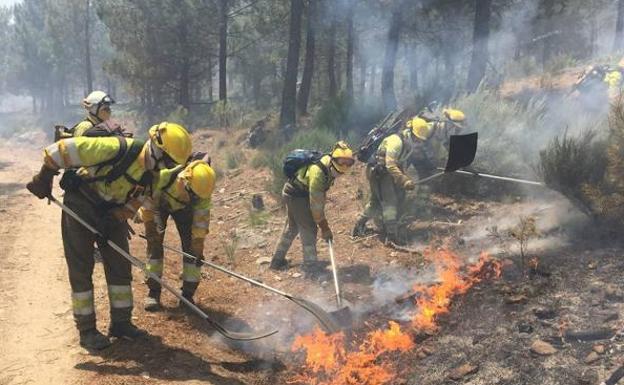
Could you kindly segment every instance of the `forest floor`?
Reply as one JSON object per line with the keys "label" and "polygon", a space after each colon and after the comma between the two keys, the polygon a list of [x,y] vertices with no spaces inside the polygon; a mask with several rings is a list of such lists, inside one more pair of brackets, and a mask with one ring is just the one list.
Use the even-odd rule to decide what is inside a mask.
{"label": "forest floor", "polygon": [[[540,192],[524,198],[512,197],[503,201],[484,201],[433,194],[421,205],[428,218],[415,217],[411,225],[413,240],[408,251],[384,246],[375,236],[354,242],[348,234],[364,203],[358,190],[367,190],[361,165],[330,190],[327,214],[335,235],[335,247],[345,296],[356,314],[356,332],[396,319],[409,331],[410,327],[395,308],[395,298],[411,291],[410,283],[430,269],[422,253],[429,246],[447,245],[469,265],[484,251],[501,260],[504,267],[500,280],[482,282],[454,300],[449,314],[441,318],[438,332],[418,337],[416,348],[393,358],[399,373],[389,383],[423,385],[447,383],[486,384],[597,384],[624,362],[623,320],[619,316],[624,306],[623,249],[588,236],[585,220],[555,193]],[[146,294],[142,272],[135,270],[134,293],[135,301],[134,322],[151,333],[147,339],[135,342],[121,341],[95,356],[78,347],[70,306],[70,294],[60,235],[60,212],[31,196],[22,186],[40,166],[42,139],[7,143],[0,153],[0,287],[4,298],[0,305],[0,385],[35,384],[290,384],[302,370],[302,355],[290,352],[294,336],[311,330],[315,321],[287,300],[205,267],[196,302],[232,330],[278,328],[279,334],[257,342],[235,343],[224,339],[192,315],[178,308],[176,298],[163,294],[164,311],[146,314],[141,307]],[[301,246],[296,240],[289,254],[293,267],[286,272],[270,272],[267,264],[283,225],[284,214],[277,198],[264,189],[271,177],[268,170],[243,167],[225,172],[215,190],[210,233],[206,241],[205,258],[290,293],[313,300],[329,311],[335,309],[331,276],[316,282],[304,279],[300,272]],[[528,244],[537,267],[522,270],[514,241],[495,236],[518,224],[520,216],[534,216],[541,236]],[[240,133],[220,133],[204,130],[194,134],[195,148],[211,153],[214,164],[225,164],[225,153],[241,146],[231,139]],[[101,264],[96,265],[95,277],[98,324],[103,331],[108,325],[108,303]],[[165,279],[178,286],[181,262],[178,255],[166,253]],[[252,195],[263,195],[267,213],[259,224],[249,219]],[[582,343],[570,331],[596,331],[599,327],[609,331]],[[145,243],[136,236],[131,241],[131,253],[145,261]],[[175,247],[180,245],[171,222],[164,242]],[[319,242],[319,258],[328,260],[328,249]],[[255,151],[244,149],[248,161]],[[17,145],[20,150],[19,164],[15,156]],[[132,225],[140,233],[141,225]]]}

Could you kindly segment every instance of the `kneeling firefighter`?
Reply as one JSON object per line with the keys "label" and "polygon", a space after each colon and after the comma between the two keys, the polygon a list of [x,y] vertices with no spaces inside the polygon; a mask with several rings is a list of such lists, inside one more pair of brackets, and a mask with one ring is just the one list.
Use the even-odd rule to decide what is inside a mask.
{"label": "kneeling firefighter", "polygon": [[360,216],[352,232],[354,236],[362,235],[365,231],[367,222],[372,218],[379,220],[387,241],[397,244],[402,244],[403,240],[399,237],[399,213],[404,203],[407,191],[414,190],[416,186],[415,182],[405,173],[411,163],[414,152],[417,147],[429,139],[434,129],[434,125],[419,117],[414,117],[407,122],[407,128],[384,138],[379,145],[376,151],[367,164],[366,173],[370,188],[370,198],[365,210]]}
{"label": "kneeling firefighter", "polygon": [[[204,240],[209,231],[211,200],[212,193],[215,185],[216,175],[208,162],[204,159],[191,161],[188,165],[182,165],[175,168],[161,171],[154,195],[140,210],[140,219],[144,222],[147,245],[148,262],[147,269],[161,277],[163,273],[163,242],[168,218],[172,217],[176,226],[181,242],[183,251],[196,256],[197,261],[187,257],[183,258],[182,289],[182,295],[187,299],[192,302],[201,277],[200,262],[203,258]],[[160,309],[160,300],[161,288],[160,284],[148,277],[147,282],[149,293],[145,300],[145,311],[156,311]]]}
{"label": "kneeling firefighter", "polygon": [[284,185],[282,194],[287,210],[287,221],[270,265],[272,270],[284,270],[288,268],[286,255],[294,239],[299,235],[303,246],[303,270],[307,277],[313,277],[318,271],[316,246],[317,236],[317,230],[320,228],[323,240],[331,240],[333,235],[325,215],[326,194],[337,177],[347,172],[353,165],[355,161],[351,148],[343,141],[336,143],[330,154],[307,157],[299,167],[295,169],[293,175],[286,175],[290,178]]}
{"label": "kneeling firefighter", "polygon": [[72,217],[63,213],[61,225],[63,242],[72,293],[72,303],[74,318],[80,334],[80,345],[88,349],[102,349],[110,345],[110,340],[96,329],[92,275],[95,262],[93,258],[94,243],[98,243],[102,255],[109,296],[111,319],[109,336],[132,339],[146,334],[130,322],[133,302],[131,287],[131,264],[107,244],[106,240],[112,241],[128,252],[128,228],[126,220],[133,217],[151,191],[155,172],[185,162],[191,154],[191,140],[186,130],[180,125],[164,122],[149,129],[149,139],[145,142],[120,136],[91,138],[81,137],[60,140],[44,149],[44,164],[39,172],[27,186],[28,190],[41,199],[51,196],[53,179],[60,169],[78,168],[74,173],[65,172],[60,186],[65,189],[64,204],[96,228],[105,239],[96,236]]}

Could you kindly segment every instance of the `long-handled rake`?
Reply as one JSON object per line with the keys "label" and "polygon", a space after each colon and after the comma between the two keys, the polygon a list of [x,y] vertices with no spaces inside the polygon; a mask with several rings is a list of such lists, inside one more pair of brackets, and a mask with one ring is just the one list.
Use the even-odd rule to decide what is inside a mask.
{"label": "long-handled rake", "polygon": [[[328,333],[334,333],[340,330],[340,328],[336,321],[338,317],[334,315],[334,311],[329,313],[325,311],[318,305],[308,300],[294,296],[285,292],[267,285],[263,283],[235,272],[209,261],[198,259],[193,255],[166,245],[162,245],[164,249],[177,253],[194,260],[199,263],[217,270],[256,286],[286,298],[302,308],[311,314],[316,318],[323,329]],[[148,240],[145,236],[140,234],[139,237]]]}
{"label": "long-handled rake", "polygon": [[[236,332],[228,330],[220,324],[211,318],[197,306],[184,297],[176,290],[163,281],[160,277],[147,269],[145,263],[127,252],[115,243],[110,240],[106,240],[107,244],[118,253],[125,258],[131,263],[157,282],[168,291],[172,293],[177,298],[194,312],[203,319],[219,333],[229,339],[243,341],[248,341],[260,339],[271,336],[279,331],[277,330],[265,331],[257,333]],[[102,236],[102,234],[78,215],[78,214],[52,196],[50,196],[49,200],[59,206],[62,210],[73,218],[95,235]]]}
{"label": "long-handled rake", "polygon": [[350,327],[352,323],[352,314],[349,306],[343,306],[343,304],[340,287],[337,264],[335,258],[333,247],[333,241],[328,239],[328,246],[331,264],[336,296],[337,311],[332,312],[333,316],[337,319],[340,324],[346,327]]}

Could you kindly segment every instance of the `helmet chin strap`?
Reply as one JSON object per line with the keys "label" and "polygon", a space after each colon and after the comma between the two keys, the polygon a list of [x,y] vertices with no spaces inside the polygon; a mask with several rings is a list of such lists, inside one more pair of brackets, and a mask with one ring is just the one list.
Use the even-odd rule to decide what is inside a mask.
{"label": "helmet chin strap", "polygon": [[160,165],[163,158],[162,156],[163,154],[161,149],[154,145],[150,139],[149,144],[147,150],[149,155],[146,159],[146,165],[148,169],[152,170],[157,171],[164,168],[164,164]]}

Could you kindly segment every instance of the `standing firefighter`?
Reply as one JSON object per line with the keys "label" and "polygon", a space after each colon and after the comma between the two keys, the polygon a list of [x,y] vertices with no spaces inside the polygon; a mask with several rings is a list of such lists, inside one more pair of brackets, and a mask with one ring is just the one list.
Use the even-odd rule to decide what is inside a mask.
{"label": "standing firefighter", "polygon": [[410,163],[415,149],[419,143],[423,143],[430,137],[433,130],[433,124],[429,123],[420,117],[414,117],[408,121],[407,128],[400,132],[389,135],[382,140],[374,155],[367,165],[366,174],[370,187],[370,199],[363,213],[359,218],[353,230],[353,236],[359,236],[365,232],[366,224],[370,218],[380,219],[387,240],[396,244],[402,243],[399,234],[399,214],[406,196],[406,191],[414,190],[416,186],[415,182],[405,173]]}
{"label": "standing firefighter", "polygon": [[87,112],[86,118],[72,128],[68,128],[61,126],[57,126],[55,138],[57,140],[67,138],[83,136],[93,137],[112,136],[116,135],[125,136],[131,136],[124,132],[120,125],[110,122],[112,112],[111,105],[115,103],[112,97],[102,91],[93,91],[80,102]]}
{"label": "standing firefighter", "polygon": [[[200,280],[201,274],[199,261],[203,260],[204,240],[209,230],[211,198],[215,184],[216,174],[209,164],[203,160],[196,160],[185,166],[179,166],[174,169],[161,171],[155,194],[155,198],[141,209],[141,218],[144,222],[147,241],[147,252],[149,259],[147,269],[161,277],[163,273],[163,243],[167,220],[171,216],[174,221],[180,237],[183,251],[195,256],[197,261],[187,257],[183,258],[182,289],[182,295],[191,302]],[[161,285],[149,277],[147,281],[149,293],[145,301],[145,311],[156,311],[160,309]]]}
{"label": "standing firefighter", "polygon": [[[287,210],[287,222],[271,262],[270,268],[274,270],[284,270],[288,268],[286,257],[287,252],[296,236],[299,235],[303,246],[303,270],[307,277],[313,277],[318,270],[316,245],[317,237],[317,230],[320,228],[323,240],[331,240],[333,235],[325,215],[326,194],[336,178],[349,170],[355,162],[352,151],[345,142],[339,141],[334,147],[331,154],[324,155],[304,150],[295,150],[291,155],[299,151],[301,155],[307,153],[312,155],[301,157],[301,166],[294,171],[293,176],[286,172],[289,179],[284,185],[282,194]],[[288,157],[286,158],[285,170],[288,163]]]}
{"label": "standing firefighter", "polygon": [[133,301],[131,287],[131,264],[106,243],[107,239],[115,243],[124,250],[128,251],[128,228],[126,220],[133,217],[144,200],[152,191],[153,172],[186,162],[191,152],[191,142],[187,131],[179,125],[164,122],[150,128],[148,142],[116,136],[96,138],[80,137],[61,140],[44,149],[44,164],[39,172],[27,186],[28,190],[41,199],[51,196],[53,178],[60,169],[79,168],[77,172],[61,181],[65,191],[64,204],[95,227],[106,239],[100,239],[70,216],[63,213],[61,226],[64,248],[72,291],[72,303],[75,322],[80,333],[80,345],[88,349],[102,349],[110,345],[110,340],[96,329],[92,275],[94,266],[93,251],[96,241],[101,251],[108,289],[111,317],[109,336],[132,339],[146,334],[131,323]]}

